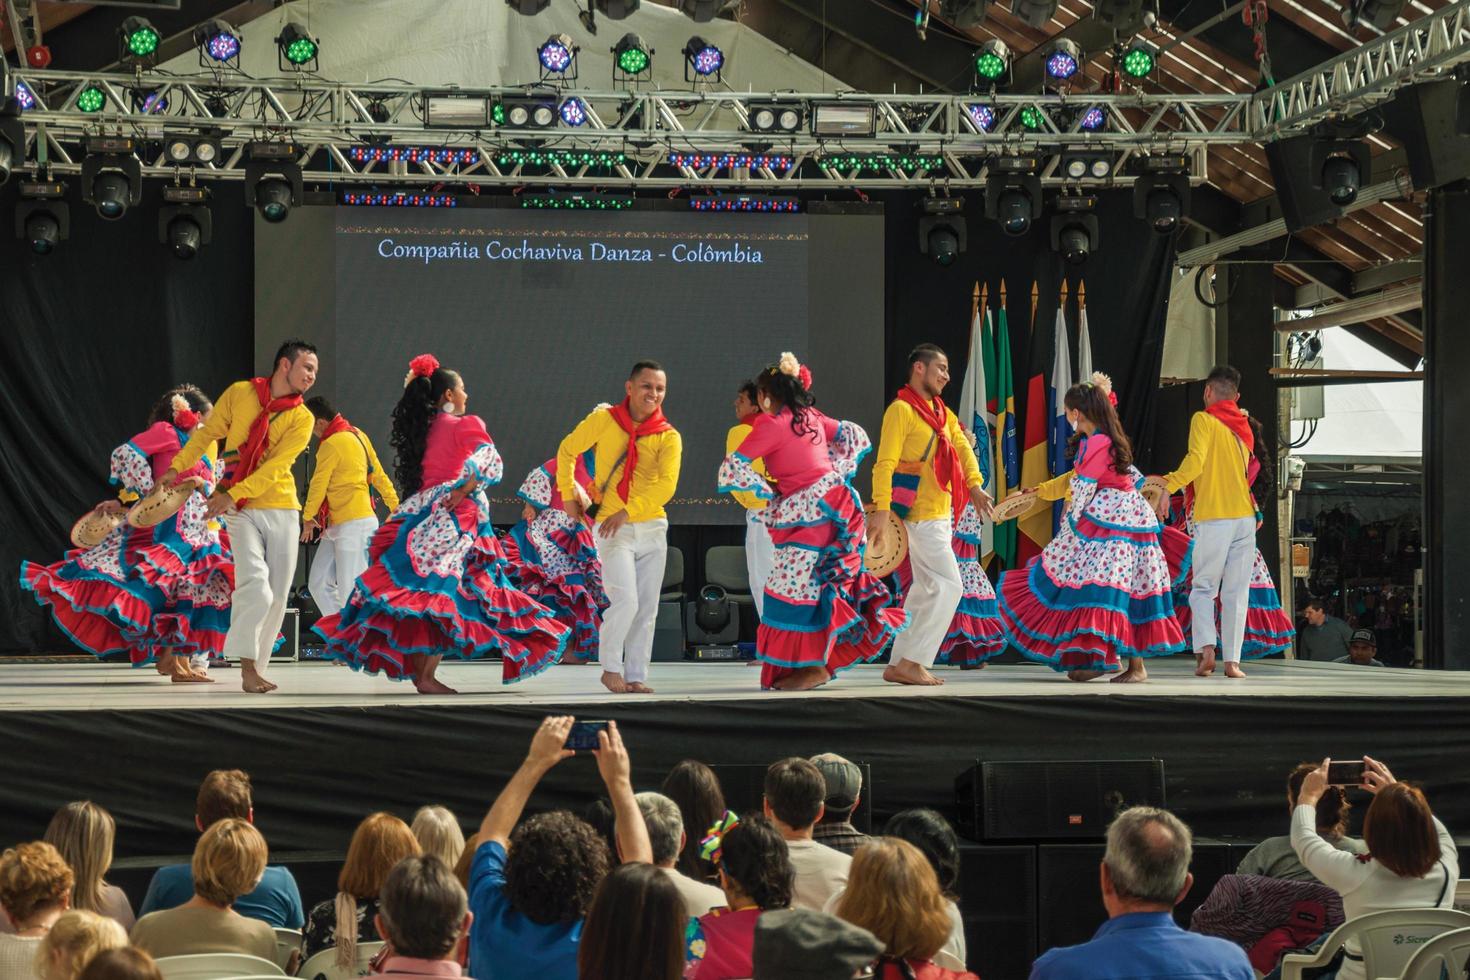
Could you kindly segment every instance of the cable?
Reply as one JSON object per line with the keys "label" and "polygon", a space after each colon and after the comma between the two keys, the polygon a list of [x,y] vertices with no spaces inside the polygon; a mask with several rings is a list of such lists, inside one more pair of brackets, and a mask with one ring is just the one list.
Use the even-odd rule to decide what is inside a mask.
{"label": "cable", "polygon": [[[1200,303],[1211,309],[1218,309],[1224,306],[1234,294],[1234,288],[1224,297],[1212,302],[1204,297],[1201,288],[1204,273],[1209,270],[1210,266],[1200,266],[1196,272],[1194,284],[1194,293]],[[1226,274],[1227,282],[1229,277],[1227,269]],[[1218,294],[1218,288],[1214,291]]]}

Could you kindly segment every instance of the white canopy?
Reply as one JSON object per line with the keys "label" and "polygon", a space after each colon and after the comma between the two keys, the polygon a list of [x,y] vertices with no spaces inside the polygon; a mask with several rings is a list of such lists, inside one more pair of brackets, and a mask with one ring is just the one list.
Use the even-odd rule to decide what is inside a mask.
{"label": "white canopy", "polygon": [[[1325,386],[1325,415],[1309,443],[1292,453],[1310,462],[1333,463],[1381,461],[1412,462],[1422,459],[1423,382],[1417,381]],[[1331,369],[1402,371],[1402,365],[1343,330],[1323,331],[1323,367]],[[1301,435],[1303,423],[1295,423],[1293,435]]]}

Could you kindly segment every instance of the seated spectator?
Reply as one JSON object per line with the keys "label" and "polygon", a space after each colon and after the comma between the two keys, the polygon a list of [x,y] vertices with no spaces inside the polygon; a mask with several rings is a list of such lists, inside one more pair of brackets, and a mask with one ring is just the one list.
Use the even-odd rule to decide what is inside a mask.
{"label": "seated spectator", "polygon": [[814,826],[823,816],[826,784],[820,771],[807,759],[789,758],[772,764],[767,771],[764,783],[764,811],[787,842],[790,859],[795,875],[792,906],[819,911],[846,885],[851,856],[813,840]]}
{"label": "seated spectator", "polygon": [[822,775],[826,787],[823,813],[813,829],[813,840],[850,856],[871,839],[859,831],[851,824],[851,819],[861,800],[862,772],[859,767],[841,756],[830,752],[812,757],[811,761]]}
{"label": "seated spectator", "polygon": [[1277,967],[1283,954],[1290,951],[1316,947],[1322,937],[1344,922],[1341,897],[1335,891],[1315,881],[1293,881],[1254,875],[1227,874],[1219,880],[1206,899],[1191,915],[1190,931],[1226,939],[1246,950],[1253,967],[1260,973],[1267,973]]}
{"label": "seated spectator", "polygon": [[580,980],[679,980],[684,966],[685,931],[689,918],[685,913],[683,899],[669,874],[649,864],[621,864],[601,880],[588,911],[577,955]]}
{"label": "seated spectator", "polygon": [[1301,659],[1325,662],[1334,661],[1347,654],[1349,640],[1354,630],[1345,621],[1328,613],[1324,601],[1317,599],[1310,599],[1303,608],[1304,624],[1298,635]]}
{"label": "seated spectator", "polygon": [[446,864],[434,854],[407,856],[391,869],[380,889],[375,931],[385,938],[392,952],[375,975],[395,980],[430,977],[459,978],[464,976],[461,966],[465,958],[472,917],[468,912],[466,895]]}
{"label": "seated spectator", "polygon": [[0,854],[0,902],[9,913],[15,932],[0,935],[0,978],[7,980],[33,980],[38,976],[35,965],[41,943],[53,925],[69,908],[74,882],[73,873],[54,846],[42,840],[19,845]]}
{"label": "seated spectator", "polygon": [[[1369,913],[1394,909],[1452,908],[1459,874],[1458,854],[1452,837],[1433,813],[1421,789],[1397,781],[1384,763],[1364,756],[1363,788],[1375,795],[1364,817],[1363,832],[1366,857],[1341,850],[1318,834],[1316,808],[1327,792],[1328,759],[1304,778],[1293,815],[1291,841],[1302,864],[1324,884],[1340,892],[1347,921]],[[1361,951],[1349,940],[1345,958],[1337,974],[1338,980],[1365,980]]]}
{"label": "seated spectator", "polygon": [[[592,828],[566,811],[547,812],[520,823],[522,812],[537,784],[553,766],[576,753],[564,747],[574,721],[573,717],[546,717],[533,738],[527,757],[494,802],[481,825],[470,873],[469,906],[474,915],[470,945],[470,972],[481,980],[574,980],[577,976],[577,948],[592,895],[611,864],[607,847]],[[615,813],[623,861],[649,863],[651,855],[647,834],[632,791],[629,758],[615,723],[610,722],[607,731],[599,733],[600,748],[593,751]]]}
{"label": "seated spectator", "polygon": [[[1292,881],[1317,882],[1317,878],[1301,864],[1293,848],[1290,835],[1285,835],[1265,840],[1252,849],[1242,860],[1236,870],[1238,875],[1256,875]],[[1346,836],[1350,806],[1342,787],[1328,786],[1316,806],[1316,830],[1319,836],[1336,848],[1352,854],[1363,854],[1366,849],[1362,841]],[[1287,786],[1288,814],[1294,813],[1303,781],[1318,765],[1311,763],[1301,763],[1289,774]]]}
{"label": "seated spectator", "polygon": [[91,960],[77,980],[164,980],[163,974],[149,954],[132,946],[126,946],[121,948],[102,951]]}
{"label": "seated spectator", "polygon": [[[73,872],[74,882],[70,908],[94,912],[115,919],[126,931],[136,921],[130,904],[123,890],[105,882],[104,877],[112,862],[115,825],[109,812],[88,800],[68,804],[57,810],[42,838],[55,847]],[[8,918],[0,908],[0,933],[11,933],[15,931]]]}
{"label": "seated spectator", "polygon": [[[275,928],[301,929],[306,921],[299,890],[292,873],[283,866],[266,867],[259,883],[236,901],[235,911],[245,917],[259,920]],[[242,770],[215,770],[207,775],[201,784],[196,801],[195,826],[202,834],[220,819],[231,818],[254,822],[251,778]],[[162,867],[154,875],[138,912],[139,916],[182,905],[193,895],[192,868],[187,863]]]}
{"label": "seated spectator", "polygon": [[117,921],[90,911],[73,909],[60,916],[42,941],[36,960],[36,972],[40,980],[75,980],[93,957],[104,950],[126,947],[128,943],[127,933]]}
{"label": "seated spectator", "polygon": [[422,854],[436,856],[448,867],[452,869],[456,866],[465,848],[465,837],[457,819],[451,811],[440,805],[430,805],[419,808],[411,824],[411,829],[420,846]]}
{"label": "seated spectator", "polygon": [[192,861],[193,896],[181,906],[143,915],[131,933],[131,943],[156,958],[209,953],[238,953],[275,961],[276,950],[274,929],[260,920],[245,917],[234,910],[232,906],[258,882],[267,866],[268,850],[264,838],[248,821],[237,818],[226,818],[212,823],[198,839]]}
{"label": "seated spectator", "polygon": [[1187,932],[1176,924],[1171,911],[1192,887],[1193,877],[1188,871],[1192,854],[1191,830],[1171,812],[1149,807],[1134,807],[1119,814],[1108,828],[1106,849],[1100,870],[1101,896],[1109,918],[1086,944],[1049,950],[1034,962],[1031,980],[1116,980],[1145,977],[1155,980],[1251,980],[1256,977],[1243,949],[1226,940]]}
{"label": "seated spectator", "polygon": [[885,947],[875,978],[882,980],[977,980],[974,974],[940,967],[932,960],[950,936],[952,926],[946,906],[947,902],[932,866],[916,846],[895,838],[882,837],[871,842],[854,855],[848,885],[834,909],[838,918],[871,932]]}
{"label": "seated spectator", "polygon": [[638,794],[635,798],[647,829],[654,863],[673,882],[681,897],[686,918],[695,918],[725,904],[725,895],[718,887],[688,877],[676,870],[675,864],[686,844],[683,818],[678,807],[671,799],[659,793],[645,792]]}
{"label": "seated spectator", "polygon": [[718,868],[727,906],[697,918],[689,931],[685,977],[694,980],[729,980],[750,977],[752,967],[751,952],[757,921],[767,912],[785,909],[791,905],[794,874],[782,835],[769,821],[759,816],[740,821],[730,814],[707,835],[705,849]]}
{"label": "seated spectator", "polygon": [[[401,859],[421,853],[419,844],[408,825],[391,813],[377,812],[364,819],[353,834],[338,880],[338,892],[335,899],[322,902],[312,908],[303,931],[303,957],[308,958],[325,949],[336,947],[335,963],[339,969],[350,969],[357,963],[357,943],[381,941],[376,929],[379,891],[387,875]],[[340,923],[353,923],[351,928],[339,930]]]}
{"label": "seated spectator", "polygon": [[764,915],[756,926],[753,944],[753,979],[761,980],[851,980],[863,972],[883,950],[882,942],[865,930],[832,916],[803,909],[793,908]]}
{"label": "seated spectator", "polygon": [[692,879],[709,882],[717,881],[717,871],[711,863],[701,857],[701,842],[708,830],[720,820],[727,808],[720,781],[710,767],[696,760],[684,760],[676,765],[665,779],[660,790],[678,806],[684,822],[685,842],[676,866],[681,873]]}
{"label": "seated spectator", "polygon": [[1384,667],[1384,663],[1377,659],[1377,637],[1371,629],[1357,629],[1351,634],[1346,655],[1335,658],[1335,663],[1348,663],[1359,666]]}
{"label": "seated spectator", "polygon": [[901,839],[915,846],[924,855],[935,872],[945,903],[951,929],[948,939],[932,959],[938,966],[953,970],[965,970],[967,963],[967,951],[963,920],[957,903],[960,866],[959,841],[954,829],[942,815],[931,809],[918,808],[900,812],[890,819],[884,829],[885,836]]}

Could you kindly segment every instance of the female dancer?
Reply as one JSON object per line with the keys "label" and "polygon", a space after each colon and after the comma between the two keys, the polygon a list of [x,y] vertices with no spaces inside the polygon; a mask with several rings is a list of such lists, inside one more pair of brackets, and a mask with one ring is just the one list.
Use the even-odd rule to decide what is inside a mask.
{"label": "female dancer", "polygon": [[484,489],[501,481],[503,463],[480,417],[464,414],[468,396],[460,376],[426,354],[414,358],[393,417],[392,444],[395,450],[395,477],[407,498],[372,538],[369,569],[360,576],[346,605],[338,615],[322,618],[314,629],[326,640],[326,654],[370,673],[385,672],[391,679],[412,679],[420,694],[457,694],[434,677],[441,657],[482,658],[499,648],[503,657],[503,681],[508,684],[535,674],[558,661],[571,630],[553,619],[548,609],[510,585],[504,559],[494,534]]}
{"label": "female dancer", "polygon": [[[955,524],[952,541],[963,585],[961,600],[938,652],[937,662],[957,665],[966,670],[982,668],[986,661],[1002,652],[1007,644],[1004,628],[999,617],[996,594],[980,562],[983,524],[971,502],[967,502],[959,520]],[[906,559],[896,571],[900,597],[909,587],[913,577]]]}
{"label": "female dancer", "polygon": [[[561,662],[583,664],[595,661],[601,613],[609,603],[601,585],[601,568],[591,530],[586,520],[575,521],[565,513],[556,475],[557,460],[553,457],[527,475],[517,494],[525,502],[521,520],[500,539],[510,575],[518,588],[550,609],[557,620],[570,628],[572,636]],[[589,505],[592,479],[583,456],[577,463],[576,484],[584,509]]]}
{"label": "female dancer", "polygon": [[[177,682],[209,682],[205,669],[209,658],[220,654],[229,623],[234,566],[217,530],[205,516],[205,504],[217,478],[212,452],[183,477],[202,477],[205,486],[191,494],[177,513],[151,528],[135,528],[123,523],[94,548],[69,552],[65,560],[46,567],[23,561],[20,580],[78,646],[98,657],[127,650],[135,667],[157,662],[157,670]],[[212,406],[202,391],[193,385],[182,385],[165,393],[150,412],[148,427],[111,453],[111,480],[130,500],[147,494]],[[98,506],[108,512],[120,512],[125,504],[112,499]]]}
{"label": "female dancer", "polygon": [[1080,681],[1120,670],[1122,657],[1130,659],[1128,670],[1113,679],[1122,683],[1146,680],[1142,658],[1167,655],[1183,650],[1183,637],[1173,613],[1170,571],[1161,545],[1159,520],[1138,489],[1129,440],[1123,432],[1107,388],[1093,380],[1072,386],[1063,396],[1068,420],[1074,429],[1075,470],[1024,492],[1036,493],[1044,500],[1058,500],[1070,493],[1071,501],[1058,533],[1039,556],[1025,568],[1007,572],[1000,581],[999,609],[1011,643],[1027,656]]}
{"label": "female dancer", "polygon": [[[757,654],[763,663],[762,687],[801,691],[821,685],[843,669],[878,657],[891,638],[906,627],[906,613],[894,606],[887,588],[863,568],[865,525],[861,502],[850,482],[859,462],[872,448],[866,433],[854,423],[832,420],[815,409],[810,390],[810,373],[789,351],[757,378],[761,415],[754,419],[751,433],[720,465],[719,492],[751,491],[773,502],[762,512],[775,548],[774,566],[765,588],[762,620],[758,631]],[[760,457],[779,488],[779,496],[751,467]]]}

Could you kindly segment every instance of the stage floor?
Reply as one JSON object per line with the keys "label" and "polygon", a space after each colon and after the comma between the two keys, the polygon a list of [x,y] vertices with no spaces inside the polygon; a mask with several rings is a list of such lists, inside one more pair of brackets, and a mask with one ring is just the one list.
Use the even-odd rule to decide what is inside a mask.
{"label": "stage floor", "polygon": [[1035,664],[992,665],[980,671],[936,668],[946,683],[940,688],[903,687],[881,681],[882,665],[856,667],[822,688],[803,694],[760,691],[757,666],[740,663],[655,663],[651,669],[655,695],[614,695],[602,688],[596,666],[557,666],[521,684],[501,686],[499,663],[445,663],[438,676],[461,691],[460,697],[429,698],[418,695],[409,684],[363,675],[339,665],[316,662],[275,662],[268,675],[281,689],[265,697],[240,691],[237,669],[213,669],[216,684],[173,685],[150,670],[90,662],[6,665],[0,660],[0,712],[17,711],[371,708],[405,705],[501,706],[635,704],[652,702],[787,701],[811,699],[926,698],[1002,699],[1047,697],[1172,698],[1385,698],[1396,699],[1470,697],[1470,673],[1358,667],[1338,664],[1272,660],[1246,664],[1247,679],[1228,680],[1220,669],[1208,680],[1193,677],[1193,658],[1175,657],[1150,662],[1148,683],[1120,685],[1101,679],[1079,684]]}

